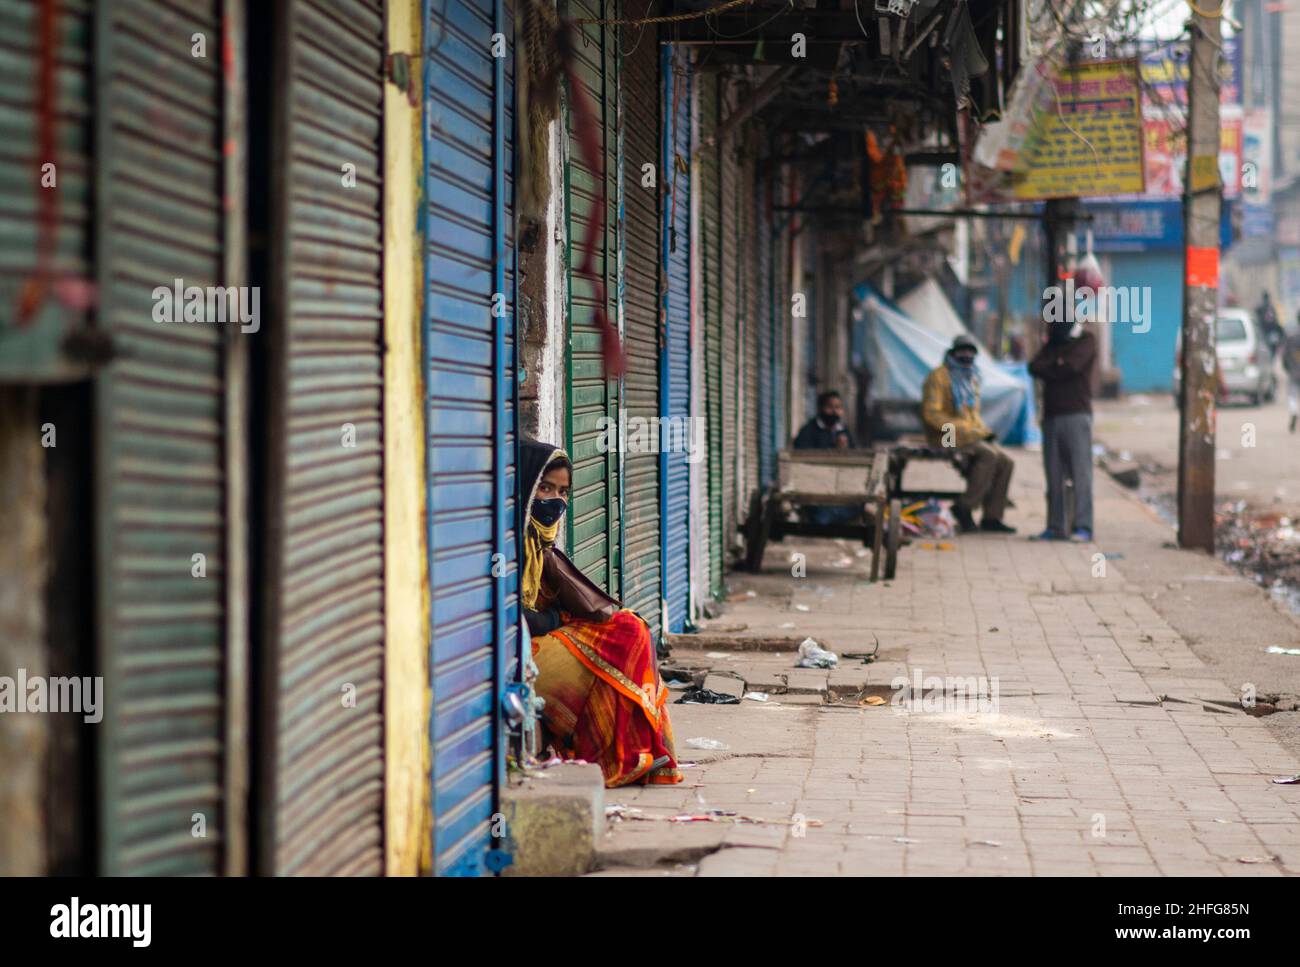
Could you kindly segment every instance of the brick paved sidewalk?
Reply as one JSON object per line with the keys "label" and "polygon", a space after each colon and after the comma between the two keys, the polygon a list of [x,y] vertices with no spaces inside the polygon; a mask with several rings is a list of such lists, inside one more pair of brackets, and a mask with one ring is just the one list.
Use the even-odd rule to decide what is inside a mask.
{"label": "brick paved sidewalk", "polygon": [[[683,786],[609,790],[607,803],[638,810],[640,818],[614,822],[603,846],[606,874],[643,872],[711,875],[864,874],[1284,875],[1300,873],[1300,785],[1274,785],[1271,779],[1300,769],[1261,721],[1233,707],[1236,698],[1123,576],[1124,561],[1105,560],[1098,546],[1027,541],[1043,524],[1039,456],[1018,452],[1010,521],[1022,530],[1014,538],[980,534],[954,540],[952,549],[904,548],[896,581],[872,585],[866,581],[866,563],[847,542],[809,541],[771,546],[763,575],[731,575],[732,603],[714,626],[737,628],[737,649],[677,650],[673,658],[730,672],[773,691],[766,703],[671,707],[679,754],[690,766]],[[998,714],[960,708],[906,710],[889,703],[891,680],[915,675],[996,680]],[[868,651],[880,640],[879,663],[844,662],[837,672],[805,674],[786,695],[795,655],[740,651],[744,637],[810,635],[835,651]],[[1098,473],[1098,527],[1110,519],[1132,520],[1131,499]],[[667,818],[712,809],[768,820],[764,824],[668,823]],[[795,550],[807,553],[807,577],[791,578],[784,560]],[[727,751],[697,751],[688,746],[696,736],[723,741]],[[858,704],[872,693],[887,697],[884,706]]]}

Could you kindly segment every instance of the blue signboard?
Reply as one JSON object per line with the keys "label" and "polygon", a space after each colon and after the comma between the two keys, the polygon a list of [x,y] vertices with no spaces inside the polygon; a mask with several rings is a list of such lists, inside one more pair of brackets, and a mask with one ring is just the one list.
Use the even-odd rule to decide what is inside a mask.
{"label": "blue signboard", "polygon": [[[1182,218],[1182,203],[1179,198],[1123,201],[1123,202],[1089,202],[1084,205],[1085,211],[1093,216],[1090,225],[1093,235],[1094,249],[1101,252],[1148,251],[1179,248],[1183,245]],[[1226,201],[1223,206],[1221,221],[1220,244],[1225,249],[1231,245],[1231,205]]]}

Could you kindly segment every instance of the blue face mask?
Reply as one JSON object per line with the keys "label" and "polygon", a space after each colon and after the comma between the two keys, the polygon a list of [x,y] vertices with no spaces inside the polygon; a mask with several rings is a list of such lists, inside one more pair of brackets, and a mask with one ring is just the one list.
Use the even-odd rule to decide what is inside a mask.
{"label": "blue face mask", "polygon": [[562,498],[557,497],[544,500],[534,500],[531,509],[531,517],[540,524],[548,527],[559,521],[567,509],[567,502]]}

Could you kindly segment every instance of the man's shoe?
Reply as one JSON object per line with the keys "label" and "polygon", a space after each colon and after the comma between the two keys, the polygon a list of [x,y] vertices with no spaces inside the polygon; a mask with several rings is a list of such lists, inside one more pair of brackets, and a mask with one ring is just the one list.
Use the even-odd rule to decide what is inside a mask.
{"label": "man's shoe", "polygon": [[1016,528],[1010,526],[997,519],[990,519],[986,517],[981,520],[980,527],[981,531],[988,532],[1008,534],[1016,533]]}
{"label": "man's shoe", "polygon": [[1030,540],[1045,541],[1058,541],[1067,540],[1067,536],[1048,528],[1039,534],[1031,537]]}
{"label": "man's shoe", "polygon": [[968,533],[976,531],[978,529],[970,511],[964,508],[954,504],[952,508],[952,513],[957,523],[958,533]]}
{"label": "man's shoe", "polygon": [[1070,539],[1076,542],[1082,542],[1087,543],[1093,541],[1093,535],[1091,530],[1080,528],[1073,532]]}

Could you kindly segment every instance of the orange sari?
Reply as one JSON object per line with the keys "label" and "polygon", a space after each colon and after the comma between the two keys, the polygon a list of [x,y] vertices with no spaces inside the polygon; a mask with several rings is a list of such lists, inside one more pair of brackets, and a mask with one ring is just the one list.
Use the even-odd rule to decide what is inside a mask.
{"label": "orange sari", "polygon": [[607,789],[632,784],[669,784],[681,782],[666,705],[668,693],[659,676],[649,630],[640,616],[625,608],[603,623],[565,616],[565,625],[533,641],[533,652],[539,671],[535,689],[546,701],[542,717],[557,741],[561,756],[600,764]]}

